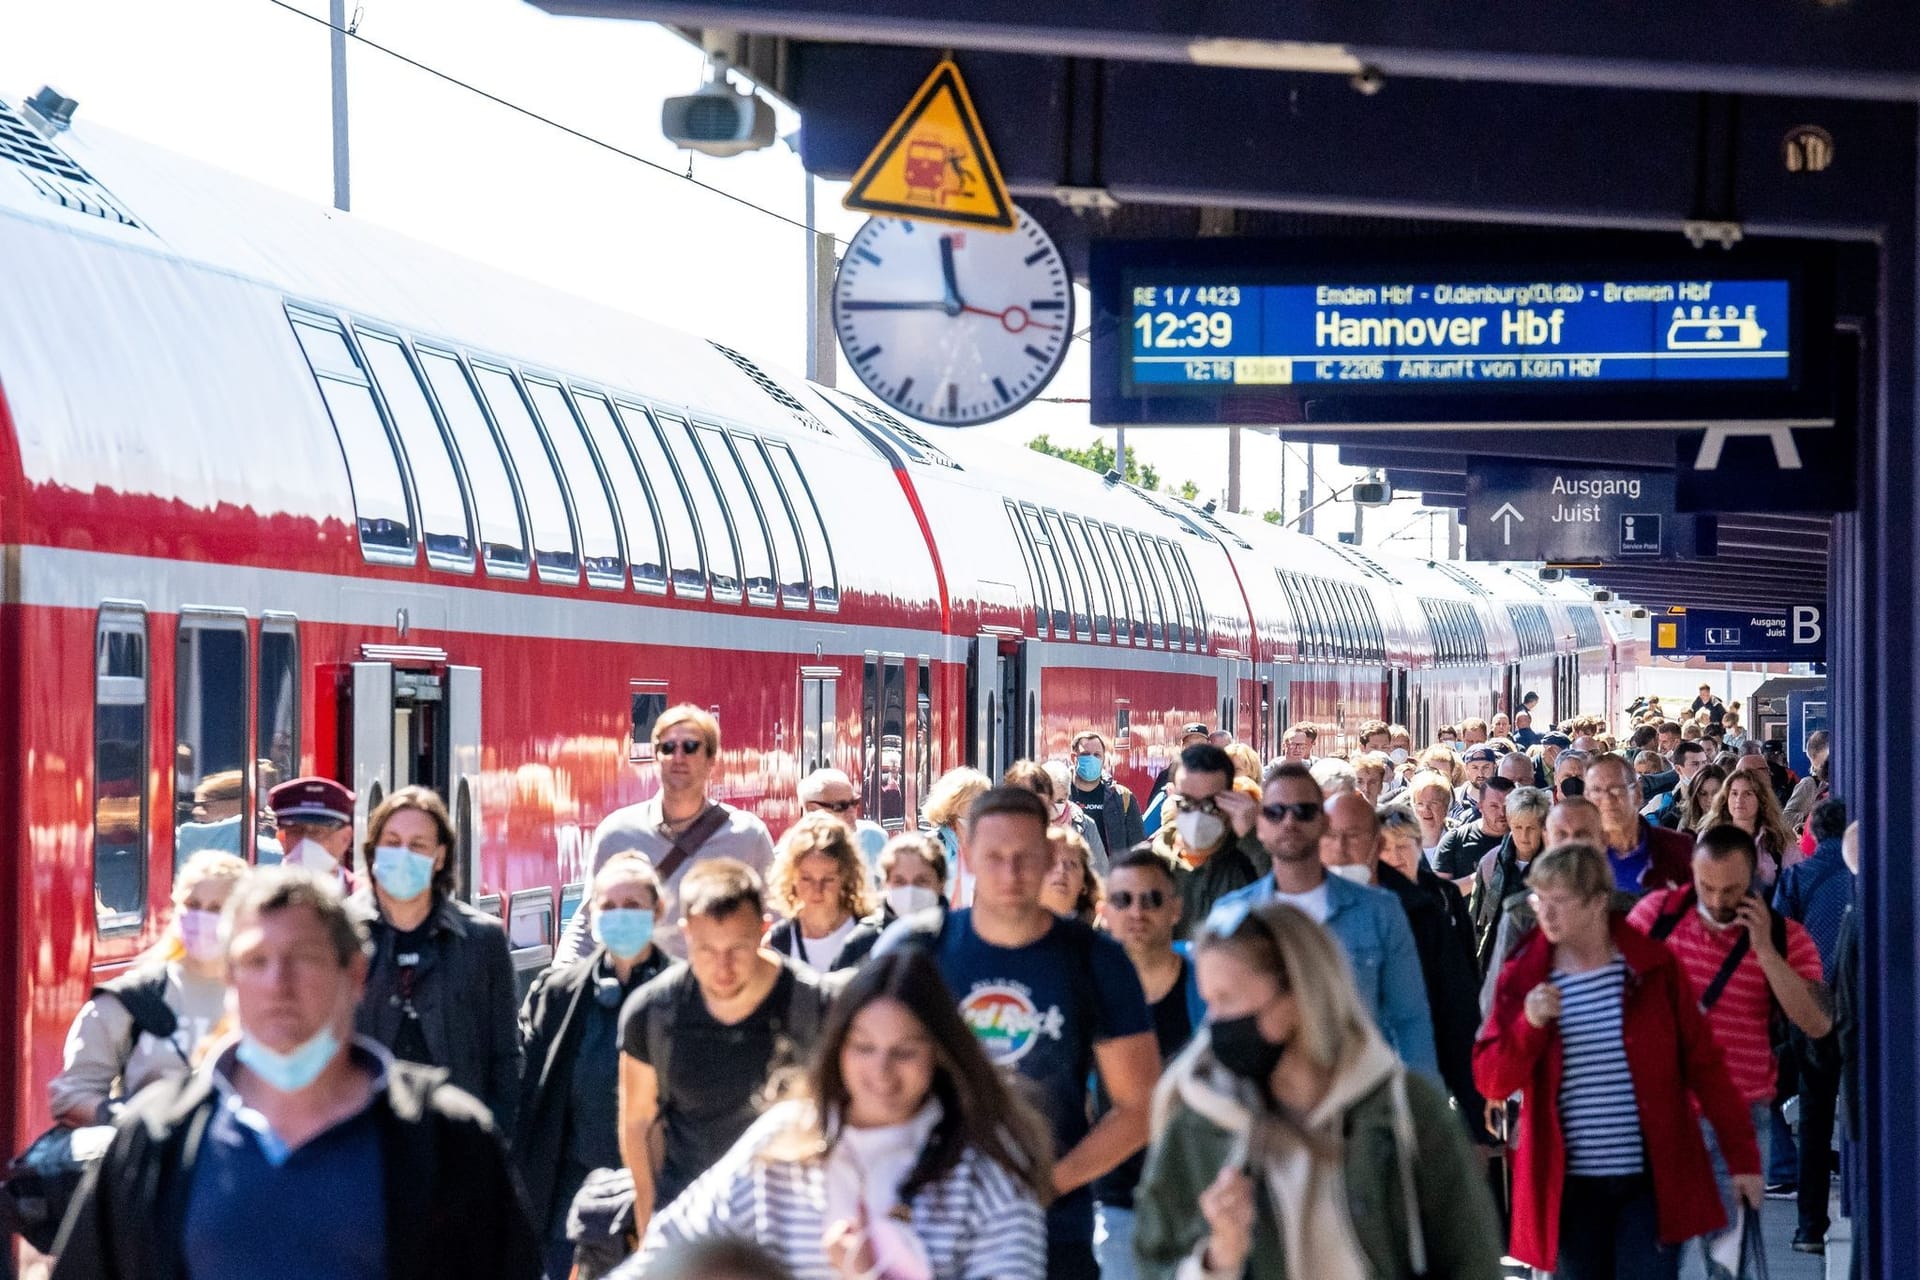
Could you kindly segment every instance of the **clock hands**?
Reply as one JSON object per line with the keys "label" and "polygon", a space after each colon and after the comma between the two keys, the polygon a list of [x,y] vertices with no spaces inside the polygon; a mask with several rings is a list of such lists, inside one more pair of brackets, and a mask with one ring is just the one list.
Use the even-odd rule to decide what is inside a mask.
{"label": "clock hands", "polygon": [[987,316],[998,320],[1007,331],[1016,334],[1034,328],[1057,331],[1062,326],[1035,321],[1027,309],[1016,305],[995,311],[964,303],[958,291],[954,252],[954,237],[942,235],[939,239],[944,295],[941,300],[877,300],[845,299],[838,304],[843,311],[943,311],[952,318],[967,314]]}
{"label": "clock hands", "polygon": [[966,308],[958,292],[954,257],[954,238],[949,235],[943,235],[939,239],[944,288],[944,306],[949,316],[957,316]]}
{"label": "clock hands", "polygon": [[998,312],[987,310],[983,308],[968,305],[961,308],[965,313],[989,316],[999,320],[1009,333],[1018,333],[1028,328],[1058,330],[1061,326],[1057,324],[1049,324],[1033,320],[1026,308],[1015,305]]}

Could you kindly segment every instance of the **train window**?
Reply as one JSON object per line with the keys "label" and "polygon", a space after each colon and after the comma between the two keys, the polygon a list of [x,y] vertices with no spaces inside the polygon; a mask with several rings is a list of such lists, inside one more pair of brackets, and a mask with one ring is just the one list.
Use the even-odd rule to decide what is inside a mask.
{"label": "train window", "polygon": [[1179,602],[1174,592],[1165,567],[1164,553],[1157,539],[1150,536],[1141,536],[1144,566],[1161,602],[1166,625],[1166,640],[1168,649],[1178,649],[1185,643],[1184,630]]}
{"label": "train window", "polygon": [[1047,580],[1050,609],[1050,629],[1054,639],[1070,639],[1072,634],[1072,604],[1064,566],[1038,509],[1024,504],[1021,509],[1024,523],[1035,550],[1035,557],[1043,577]]}
{"label": "train window", "polygon": [[415,560],[414,531],[401,465],[374,396],[372,387],[337,320],[289,310],[288,315],[329,413],[346,464],[363,555],[371,560],[394,563],[411,563]]}
{"label": "train window", "polygon": [[1093,633],[1096,640],[1110,642],[1113,632],[1112,620],[1113,612],[1106,570],[1080,517],[1069,514],[1065,518],[1073,547],[1082,565],[1084,576],[1089,580],[1092,590]]}
{"label": "train window", "polygon": [[642,473],[651,486],[661,518],[676,597],[702,599],[706,594],[706,576],[698,527],[694,521],[693,510],[676,467],[667,454],[650,413],[636,406],[616,401],[616,409]]}
{"label": "train window", "polygon": [[651,735],[658,721],[668,708],[667,685],[665,681],[651,680],[630,680],[629,718],[630,722],[629,747],[629,762],[639,763],[653,760],[655,755]]}
{"label": "train window", "polygon": [[1171,585],[1182,605],[1189,650],[1200,650],[1204,644],[1204,616],[1200,608],[1197,593],[1192,588],[1179,547],[1169,540],[1162,540],[1162,549]]}
{"label": "train window", "polygon": [[752,493],[757,500],[772,536],[781,602],[788,608],[807,609],[810,598],[809,576],[798,520],[787,504],[760,443],[752,437],[735,432],[731,442]]}
{"label": "train window", "polygon": [[579,557],[564,493],[552,457],[515,379],[508,370],[474,361],[470,363],[476,383],[498,429],[518,479],[533,537],[534,558],[542,581],[567,584],[579,582],[580,573]]}
{"label": "train window", "polygon": [[175,653],[175,868],[196,852],[213,849],[244,857],[244,833],[250,830],[247,780],[251,758],[248,736],[248,631],[244,614],[223,612],[181,615]]}
{"label": "train window", "polygon": [[147,890],[146,836],[148,671],[146,614],[138,605],[102,606],[97,620],[94,731],[93,892],[96,928],[101,934],[138,928],[144,919]]}
{"label": "train window", "polygon": [[1357,629],[1357,612],[1353,603],[1350,584],[1330,581],[1328,587],[1336,606],[1336,613],[1344,657],[1351,662],[1360,658],[1360,647]]}
{"label": "train window", "polygon": [[614,505],[585,434],[585,428],[558,383],[527,376],[523,381],[538,419],[544,427],[575,514],[588,583],[592,586],[622,589],[626,586],[625,565],[617,529]]}
{"label": "train window", "polygon": [[587,885],[583,882],[571,882],[561,887],[560,913],[557,926],[560,935],[564,936],[574,917],[584,904]]}
{"label": "train window", "polygon": [[898,656],[885,656],[882,661],[882,700],[880,708],[878,770],[877,778],[878,810],[874,819],[889,831],[903,830],[906,818],[905,763],[907,686],[904,659]]}
{"label": "train window", "polygon": [[1207,652],[1213,635],[1204,604],[1200,603],[1200,585],[1194,581],[1194,566],[1187,563],[1187,550],[1167,542],[1167,552],[1173,565],[1173,576],[1187,591],[1187,600],[1192,606],[1196,631],[1196,646],[1202,652]]}
{"label": "train window", "polygon": [[802,775],[833,766],[835,755],[835,741],[837,690],[837,672],[831,668],[803,668],[801,681]]}
{"label": "train window", "polygon": [[799,519],[805,543],[813,586],[813,605],[816,610],[836,610],[839,602],[837,567],[818,507],[790,448],[784,443],[768,442],[767,451],[790,507]]}
{"label": "train window", "polygon": [[1044,576],[1037,570],[1035,553],[1021,516],[1012,501],[1006,501],[1005,506],[1020,554],[1028,575],[1034,618],[1035,635],[1044,639],[1048,634],[1050,608]]}
{"label": "train window", "polygon": [[915,773],[917,788],[914,797],[915,803],[923,803],[931,790],[933,761],[932,742],[932,702],[930,657],[922,654],[914,664],[916,689],[915,722]]}
{"label": "train window", "polygon": [[1149,574],[1145,555],[1136,532],[1130,529],[1121,531],[1122,541],[1138,595],[1144,606],[1143,612],[1147,626],[1147,639],[1152,646],[1159,647],[1166,643],[1165,621],[1160,597]]}
{"label": "train window", "polygon": [[1097,552],[1103,554],[1107,572],[1114,589],[1115,601],[1115,637],[1120,643],[1145,644],[1145,624],[1137,601],[1136,586],[1127,567],[1122,540],[1117,529],[1093,522],[1089,527],[1097,543]]}
{"label": "train window", "polygon": [[637,464],[619,428],[609,402],[599,395],[573,388],[573,400],[613,488],[625,535],[626,554],[635,590],[657,593],[666,592],[668,571],[654,510],[654,504]]}
{"label": "train window", "polygon": [[1191,643],[1192,626],[1186,615],[1185,603],[1169,572],[1165,545],[1159,538],[1143,537],[1143,544],[1149,563],[1149,570],[1165,603],[1169,648],[1179,648]]}
{"label": "train window", "polygon": [[1301,590],[1306,599],[1311,620],[1313,642],[1312,651],[1314,660],[1324,662],[1332,658],[1332,635],[1325,598],[1316,579],[1303,576],[1300,580]]}
{"label": "train window", "polygon": [[682,481],[691,497],[706,553],[712,599],[728,603],[739,603],[742,596],[738,550],[713,479],[695,449],[688,422],[661,412],[656,415],[661,434],[675,458]]}
{"label": "train window", "polygon": [[257,658],[255,751],[256,787],[262,796],[275,785],[298,774],[298,723],[301,680],[298,651],[297,622],[291,615],[264,615],[261,625]]}
{"label": "train window", "polygon": [[467,375],[456,356],[416,344],[415,352],[463,462],[479,527],[483,561],[490,575],[517,578],[527,576],[526,538],[521,522],[520,505],[497,440],[488,425]]}
{"label": "train window", "polygon": [[1068,593],[1073,603],[1074,636],[1081,640],[1092,639],[1092,595],[1085,569],[1069,539],[1064,522],[1058,513],[1047,509],[1043,515],[1054,548],[1061,561],[1069,586]]}
{"label": "train window", "polygon": [[770,607],[776,602],[777,576],[770,538],[754,497],[720,429],[703,424],[696,429],[696,441],[704,453],[709,470],[716,480],[739,540],[748,602]]}
{"label": "train window", "polygon": [[402,341],[394,335],[355,328],[373,382],[400,437],[413,482],[415,502],[430,566],[470,573],[474,566],[472,532],[463,484],[454,463],[452,452]]}

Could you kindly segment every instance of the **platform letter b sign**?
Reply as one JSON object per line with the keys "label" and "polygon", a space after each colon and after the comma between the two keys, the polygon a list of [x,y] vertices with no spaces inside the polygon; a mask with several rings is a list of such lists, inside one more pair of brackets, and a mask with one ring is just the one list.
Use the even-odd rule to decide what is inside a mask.
{"label": "platform letter b sign", "polygon": [[1811,606],[1796,606],[1792,612],[1792,643],[1797,646],[1818,644],[1823,636],[1819,620],[1819,609]]}

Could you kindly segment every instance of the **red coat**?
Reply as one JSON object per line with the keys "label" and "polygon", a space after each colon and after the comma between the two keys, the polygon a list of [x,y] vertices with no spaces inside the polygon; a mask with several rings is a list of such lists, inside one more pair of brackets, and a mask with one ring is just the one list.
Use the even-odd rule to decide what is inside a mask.
{"label": "red coat", "polygon": [[[1624,1039],[1654,1191],[1661,1242],[1673,1245],[1724,1227],[1726,1221],[1703,1138],[1690,1103],[1694,1099],[1711,1122],[1734,1174],[1759,1174],[1759,1153],[1748,1109],[1734,1087],[1691,988],[1671,950],[1634,929],[1617,913],[1612,920],[1613,941],[1626,966],[1622,1016]],[[1537,1030],[1524,1018],[1524,997],[1551,972],[1553,945],[1536,929],[1500,971],[1490,1015],[1480,1031],[1473,1054],[1476,1084],[1488,1099],[1523,1094],[1514,1174],[1511,1256],[1548,1271],[1556,1266],[1565,1156],[1558,1101],[1564,1067],[1557,1024]]]}

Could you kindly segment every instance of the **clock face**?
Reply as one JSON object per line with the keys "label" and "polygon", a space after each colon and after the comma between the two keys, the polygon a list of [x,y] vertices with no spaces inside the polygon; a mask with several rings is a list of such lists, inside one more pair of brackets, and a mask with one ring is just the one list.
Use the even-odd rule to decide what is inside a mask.
{"label": "clock face", "polygon": [[863,383],[890,407],[923,421],[943,425],[974,425],[1000,418],[1028,402],[1047,385],[1065,355],[1073,324],[1072,283],[1058,250],[1039,225],[1019,210],[1015,230],[1007,234],[965,230],[892,218],[872,218],[855,234],[840,265],[833,294],[834,322],[844,354]]}

